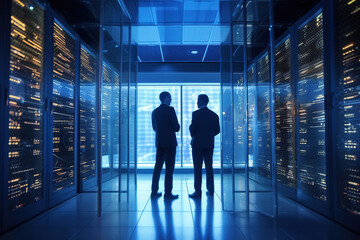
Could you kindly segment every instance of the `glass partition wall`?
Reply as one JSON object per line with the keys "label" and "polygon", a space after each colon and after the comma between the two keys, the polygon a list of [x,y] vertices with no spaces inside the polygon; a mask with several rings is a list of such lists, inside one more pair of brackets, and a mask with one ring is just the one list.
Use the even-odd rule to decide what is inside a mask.
{"label": "glass partition wall", "polygon": [[[358,130],[358,81],[359,31],[356,24],[360,18],[358,1],[315,1],[304,4],[289,4],[285,2],[248,0],[239,1],[237,5],[228,6],[226,2],[221,2],[223,8],[224,28],[231,26],[231,32],[224,31],[226,36],[231,35],[232,41],[223,42],[221,58],[222,92],[222,170],[223,202],[225,209],[241,211],[246,209],[275,217],[287,211],[278,198],[289,197],[318,212],[358,231],[359,211],[359,183]],[[229,134],[224,122],[233,126],[233,136]],[[228,145],[227,138],[234,138],[233,146]],[[288,14],[285,18],[281,9],[287,9]],[[232,106],[233,112],[227,110],[227,106]],[[231,22],[225,18],[232,14]],[[233,187],[235,195],[230,195]],[[226,14],[227,7],[232,10]]]}
{"label": "glass partition wall", "polygon": [[[276,174],[273,161],[275,151],[273,126],[275,122],[273,117],[274,104],[272,91],[273,89],[271,67],[272,56],[270,51],[269,44],[271,42],[272,30],[270,6],[271,1],[243,1],[231,8],[232,17],[230,25],[232,30],[228,33],[231,37],[230,58],[230,74],[222,74],[222,93],[223,107],[226,105],[232,108],[232,113],[223,108],[223,124],[227,121],[228,125],[232,126],[233,135],[223,136],[223,145],[222,160],[227,163],[226,158],[233,159],[233,181],[234,195],[232,199],[232,209],[239,211],[248,210],[275,217],[277,213],[276,184]],[[230,137],[234,144],[227,149],[225,141]],[[228,56],[222,56],[221,61],[227,61]],[[223,135],[228,130],[223,127]],[[229,184],[227,179],[223,186]]]}

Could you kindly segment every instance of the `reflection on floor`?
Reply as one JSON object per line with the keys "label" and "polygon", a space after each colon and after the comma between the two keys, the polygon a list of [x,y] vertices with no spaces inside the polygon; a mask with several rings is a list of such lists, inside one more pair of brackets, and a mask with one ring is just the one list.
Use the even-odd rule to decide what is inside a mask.
{"label": "reflection on floor", "polygon": [[[129,194],[122,193],[119,200],[118,193],[103,193],[102,217],[98,218],[96,213],[97,207],[96,193],[83,193],[71,199],[0,237],[1,240],[38,239],[84,239],[88,240],[95,239],[147,239],[235,239],[239,240],[244,239],[360,239],[357,235],[297,204],[284,198],[279,198],[279,219],[275,221],[258,211],[257,206],[266,206],[266,201],[260,195],[253,199],[250,213],[243,211],[235,213],[222,211],[220,183],[220,176],[216,176],[216,195],[212,198],[206,197],[204,188],[202,199],[197,201],[188,198],[188,194],[193,191],[193,182],[192,175],[174,175],[174,188],[173,193],[180,194],[180,198],[173,201],[164,201],[162,197],[154,200],[150,199],[151,174],[142,174],[138,176],[137,190],[130,188]],[[246,201],[240,194],[236,201]]]}

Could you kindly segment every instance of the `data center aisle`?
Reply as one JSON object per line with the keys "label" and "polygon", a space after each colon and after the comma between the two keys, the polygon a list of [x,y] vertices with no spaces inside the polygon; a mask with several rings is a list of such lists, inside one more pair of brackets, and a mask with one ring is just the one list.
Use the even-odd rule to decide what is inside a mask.
{"label": "data center aisle", "polygon": [[[222,211],[220,181],[220,176],[216,175],[216,193],[214,198],[208,198],[203,191],[202,199],[196,201],[189,199],[188,194],[193,191],[193,180],[191,174],[175,174],[174,179],[174,193],[180,194],[180,198],[173,201],[165,201],[161,198],[155,199],[150,199],[151,174],[138,174],[138,190],[132,195],[123,193],[119,202],[117,193],[103,193],[103,214],[101,218],[97,218],[97,204],[96,193],[87,193],[81,194],[22,225],[1,237],[0,240],[37,239],[62,239],[104,239],[108,240],[115,239],[233,239],[239,240],[244,239],[360,239],[360,237],[340,226],[293,202],[283,198],[279,197],[279,221],[274,221],[270,218],[253,211],[249,213],[244,212],[232,213]],[[236,199],[245,203],[245,199],[240,196]]]}

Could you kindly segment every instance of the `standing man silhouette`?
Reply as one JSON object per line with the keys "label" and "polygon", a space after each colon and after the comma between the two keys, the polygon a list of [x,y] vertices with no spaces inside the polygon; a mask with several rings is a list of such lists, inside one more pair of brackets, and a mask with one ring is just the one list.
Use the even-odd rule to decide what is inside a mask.
{"label": "standing man silhouette", "polygon": [[153,129],[156,133],[156,161],[153,174],[152,181],[152,190],[151,197],[160,197],[163,193],[158,192],[159,186],[159,180],[161,172],[164,162],[166,167],[165,180],[165,190],[164,199],[173,199],[178,198],[178,195],[172,195],[173,181],[173,174],[175,165],[175,161],[177,142],[175,132],[179,132],[180,127],[174,108],[170,106],[171,100],[171,96],[169,92],[162,92],[159,96],[161,103],[161,105],[155,109],[152,113],[152,123]]}
{"label": "standing man silhouette", "polygon": [[208,96],[204,94],[200,94],[198,97],[197,104],[199,109],[192,113],[192,120],[191,124],[189,128],[192,139],[191,143],[192,147],[192,151],[194,170],[194,184],[195,192],[189,195],[189,197],[194,198],[201,198],[202,170],[202,165],[204,160],[205,164],[206,172],[206,176],[207,196],[214,196],[214,190],[213,161],[214,137],[220,133],[219,116],[215,113],[206,107],[209,101]]}

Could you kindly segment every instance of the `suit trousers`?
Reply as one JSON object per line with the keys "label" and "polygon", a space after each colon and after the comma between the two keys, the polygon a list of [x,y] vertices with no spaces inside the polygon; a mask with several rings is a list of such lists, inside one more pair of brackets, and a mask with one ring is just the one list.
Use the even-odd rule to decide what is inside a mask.
{"label": "suit trousers", "polygon": [[202,178],[202,167],[203,161],[205,162],[206,176],[206,185],[207,189],[211,194],[214,193],[214,184],[213,163],[213,149],[202,149],[192,148],[192,152],[194,169],[194,188],[196,192],[201,192]]}
{"label": "suit trousers", "polygon": [[152,181],[152,192],[155,193],[158,191],[159,187],[159,180],[162,168],[163,168],[164,162],[165,162],[166,171],[165,172],[165,194],[170,194],[172,190],[173,186],[173,174],[175,165],[176,147],[176,146],[172,147],[157,147],[156,157],[156,161],[153,174]]}

